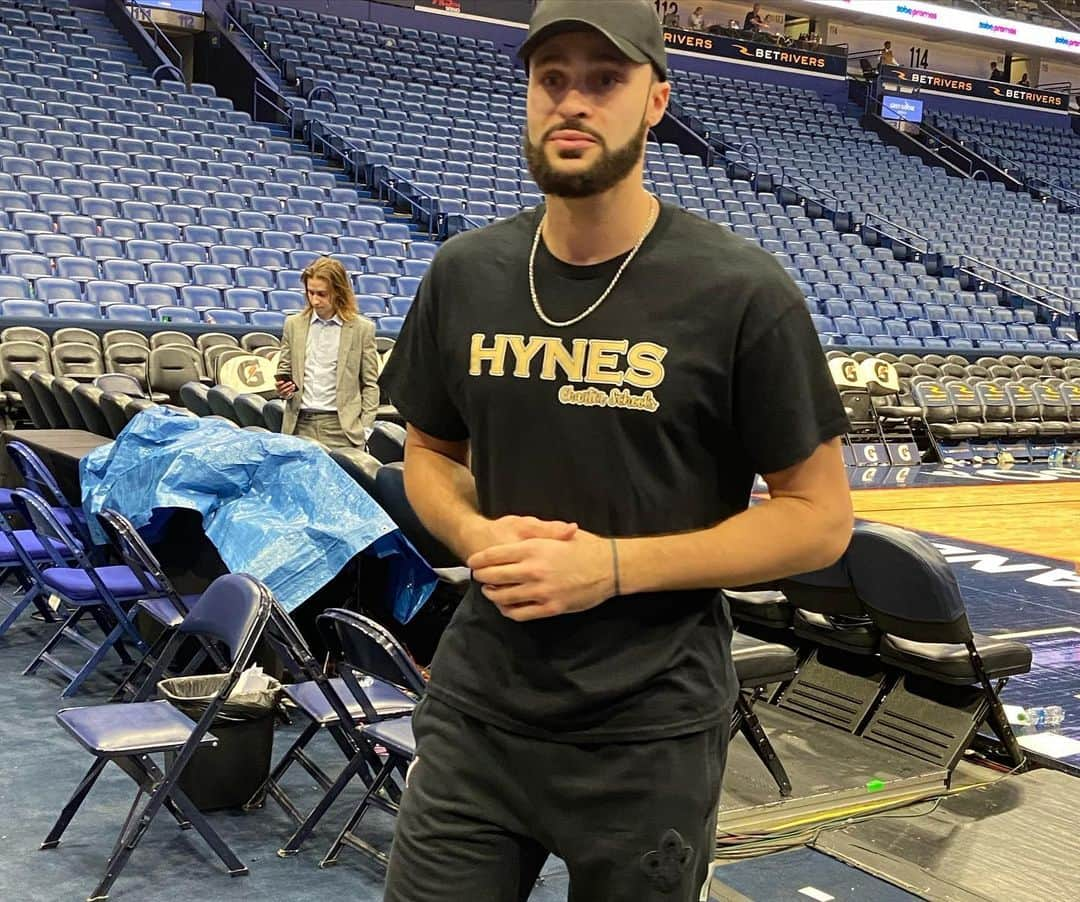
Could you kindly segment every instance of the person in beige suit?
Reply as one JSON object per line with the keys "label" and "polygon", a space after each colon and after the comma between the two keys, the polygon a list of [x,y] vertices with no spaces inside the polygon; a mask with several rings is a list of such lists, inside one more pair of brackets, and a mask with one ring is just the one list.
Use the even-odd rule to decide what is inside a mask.
{"label": "person in beige suit", "polygon": [[359,314],[347,272],[339,262],[323,256],[306,268],[302,274],[308,305],[306,309],[287,318],[284,326],[276,382],[278,395],[286,400],[282,432],[318,441],[329,447],[364,447],[375,418],[379,400],[378,367],[374,324]]}

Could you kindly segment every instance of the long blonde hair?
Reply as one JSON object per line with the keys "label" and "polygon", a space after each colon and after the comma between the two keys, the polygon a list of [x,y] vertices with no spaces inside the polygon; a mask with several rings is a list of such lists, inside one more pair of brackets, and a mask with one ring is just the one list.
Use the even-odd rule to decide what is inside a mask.
{"label": "long blonde hair", "polygon": [[335,313],[345,322],[358,317],[358,309],[352,285],[344,266],[337,260],[325,255],[315,260],[302,272],[301,277],[305,290],[305,300],[307,304],[304,314],[310,317],[313,313],[313,309],[306,295],[307,284],[310,278],[320,278],[326,280],[330,288]]}

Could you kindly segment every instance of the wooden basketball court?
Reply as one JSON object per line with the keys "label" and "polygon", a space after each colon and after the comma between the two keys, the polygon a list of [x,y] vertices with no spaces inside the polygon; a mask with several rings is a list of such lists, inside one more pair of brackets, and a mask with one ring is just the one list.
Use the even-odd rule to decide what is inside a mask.
{"label": "wooden basketball court", "polygon": [[919,531],[1069,562],[1075,567],[1080,563],[1080,482],[1056,482],[1035,484],[990,484],[867,490],[853,492],[854,507],[857,518],[890,524]]}

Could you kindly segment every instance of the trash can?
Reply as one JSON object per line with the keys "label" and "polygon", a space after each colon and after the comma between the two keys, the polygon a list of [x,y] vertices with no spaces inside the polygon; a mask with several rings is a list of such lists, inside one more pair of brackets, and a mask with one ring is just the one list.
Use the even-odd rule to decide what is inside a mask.
{"label": "trash can", "polygon": [[[274,725],[281,683],[259,673],[253,690],[251,680],[244,686],[237,684],[244,692],[230,694],[210,726],[210,732],[219,741],[215,747],[204,746],[197,750],[181,775],[177,785],[200,811],[210,811],[241,807],[253,796],[270,773]],[[201,718],[226,679],[225,673],[171,678],[158,682],[158,693],[194,721]]]}

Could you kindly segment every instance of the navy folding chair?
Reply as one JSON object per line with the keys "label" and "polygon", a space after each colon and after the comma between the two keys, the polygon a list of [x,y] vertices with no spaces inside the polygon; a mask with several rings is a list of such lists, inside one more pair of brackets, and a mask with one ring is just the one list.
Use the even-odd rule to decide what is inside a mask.
{"label": "navy folding chair", "polygon": [[[268,589],[247,574],[228,574],[213,581],[178,627],[149,677],[151,686],[163,675],[185,639],[196,635],[220,644],[231,665],[197,723],[166,701],[146,701],[64,709],[57,714],[57,721],[95,758],[40,848],[54,848],[110,760],[134,780],[140,788],[108,861],[103,877],[89,898],[104,900],[162,806],[168,810],[182,829],[195,828],[234,877],[249,871],[178,786],[179,778],[199,747],[213,747],[218,742],[209,729],[251,658],[273,610],[273,599]],[[163,767],[154,760],[154,755],[164,755]]]}
{"label": "navy folding chair", "polygon": [[[136,667],[129,673],[113,695],[112,700],[121,700],[126,697],[139,694],[138,679],[151,672],[158,658],[199,596],[195,595],[181,596],[165,573],[155,555],[129,520],[117,511],[105,509],[98,514],[99,522],[119,560],[136,573],[141,573],[141,582],[160,591],[159,595],[139,599],[135,605],[160,626],[161,632]],[[228,665],[213,646],[200,640],[200,649],[189,657],[179,675],[194,673],[209,656],[218,670],[226,670]]]}
{"label": "navy folding chair", "polygon": [[[410,715],[415,705],[417,696],[423,692],[423,679],[393,638],[389,639],[399,651],[410,676],[403,681],[377,677],[366,681],[363,698],[351,687],[348,661],[359,663],[365,659],[358,654],[346,657],[336,624],[359,616],[340,609],[332,609],[319,616],[318,623],[333,660],[346,662],[337,678],[316,677],[285,687],[284,694],[309,723],[275,766],[265,782],[246,807],[250,809],[262,805],[267,795],[272,796],[299,826],[278,854],[283,857],[295,854],[347,783],[358,774],[368,785],[382,766],[370,744],[355,731],[360,725],[382,719]],[[323,800],[305,818],[282,787],[280,782],[293,764],[299,764],[325,790]],[[307,753],[306,748],[319,732],[326,729],[344,754],[346,765],[336,784]],[[358,643],[349,644],[350,651]]]}
{"label": "navy folding chair", "polygon": [[[32,603],[45,622],[54,623],[60,618],[47,603],[47,596],[43,594],[41,586],[32,579],[35,562],[44,566],[52,563],[52,558],[35,532],[28,529],[16,530],[6,516],[0,515],[0,584],[10,577],[15,579],[22,594],[13,604],[10,611],[0,624],[0,637],[4,634]],[[62,555],[66,550],[61,543],[52,541],[55,550]],[[93,645],[87,641],[87,648]]]}
{"label": "navy folding chair", "polygon": [[[27,489],[17,489],[14,496],[18,512],[33,528],[49,558],[48,563],[36,561],[28,554],[24,562],[36,590],[47,598],[56,596],[68,612],[49,640],[24,671],[24,675],[31,675],[44,663],[66,677],[68,682],[60,696],[66,698],[74,695],[113,648],[125,665],[135,664],[125,647],[128,642],[143,655],[148,649],[129,615],[130,607],[141,598],[161,596],[161,588],[143,582],[142,576],[125,565],[94,566],[84,548],[69,528],[60,522],[42,497]],[[90,658],[77,670],[58,658],[55,652],[62,639],[70,639],[84,617],[90,617],[105,635],[101,642],[94,642]]]}
{"label": "navy folding chair", "polygon": [[84,548],[91,549],[93,545],[83,511],[70,503],[54,476],[38,455],[23,442],[13,441],[7,444],[6,449],[25,486],[42,498],[50,505],[57,519],[65,526],[71,530]]}
{"label": "navy folding chair", "polygon": [[[324,867],[335,863],[342,847],[346,845],[368,854],[385,864],[388,856],[355,834],[354,830],[367,811],[374,807],[393,815],[397,814],[400,789],[392,781],[396,773],[404,784],[408,766],[415,758],[416,746],[409,712],[380,709],[379,701],[387,686],[395,689],[405,698],[421,699],[426,689],[423,676],[399,642],[381,625],[359,614],[341,609],[328,609],[317,619],[332,655],[337,659],[340,676],[365,715],[360,730],[362,739],[385,748],[385,758],[368,784],[366,792],[349,817],[320,864]],[[320,817],[355,775],[361,772],[368,759],[369,749],[363,748],[344,769],[313,813]]]}

